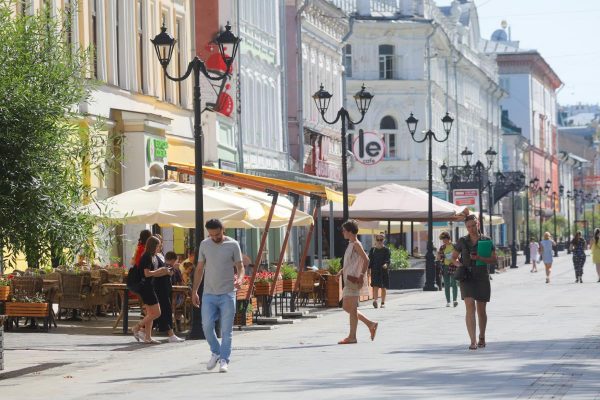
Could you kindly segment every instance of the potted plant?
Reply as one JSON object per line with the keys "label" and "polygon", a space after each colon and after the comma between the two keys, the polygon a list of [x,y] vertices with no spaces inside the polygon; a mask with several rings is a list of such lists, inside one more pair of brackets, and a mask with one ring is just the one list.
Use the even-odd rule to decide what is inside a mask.
{"label": "potted plant", "polygon": [[[47,330],[49,326],[49,305],[46,298],[42,293],[39,292],[31,296],[21,295],[15,292],[12,296],[12,301],[6,303],[6,307],[5,311],[7,317],[25,317],[44,318],[44,328]],[[10,320],[8,325],[10,327]]]}
{"label": "potted plant", "polygon": [[[252,301],[245,307],[245,302],[240,302],[234,318],[234,325],[249,326],[253,324],[253,312],[256,305],[256,298],[252,298]],[[244,313],[244,308],[246,309]]]}
{"label": "potted plant", "polygon": [[294,291],[298,274],[295,266],[288,264],[284,264],[281,268],[282,283],[283,287],[283,292],[292,292]]}
{"label": "potted plant", "polygon": [[263,271],[257,273],[254,284],[255,286],[254,296],[267,296],[271,294],[271,289],[274,284],[275,286],[274,294],[278,294],[282,293],[283,289],[282,280],[280,275],[276,277],[274,272]]}
{"label": "potted plant", "polygon": [[9,299],[10,287],[10,275],[5,278],[0,277],[0,301],[6,301]]}
{"label": "potted plant", "polygon": [[389,269],[389,279],[390,289],[408,289],[421,288],[424,286],[425,272],[425,268],[410,268],[409,253],[402,247],[396,247],[391,245],[389,246],[391,255]]}
{"label": "potted plant", "polygon": [[342,282],[341,278],[337,276],[342,267],[341,264],[341,258],[335,258],[333,259],[326,260],[327,268],[331,275],[327,276],[326,287],[326,305],[329,307],[339,307],[340,300],[342,299]]}
{"label": "potted plant", "polygon": [[[249,282],[250,278],[248,276],[244,276],[244,279],[242,284],[240,288],[236,292],[236,300],[245,300],[249,289]],[[233,279],[237,280],[237,274],[235,274]]]}

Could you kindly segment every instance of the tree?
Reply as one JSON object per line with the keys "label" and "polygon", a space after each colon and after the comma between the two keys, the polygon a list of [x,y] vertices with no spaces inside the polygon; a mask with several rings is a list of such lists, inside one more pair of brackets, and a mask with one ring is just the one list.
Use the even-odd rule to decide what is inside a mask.
{"label": "tree", "polygon": [[76,106],[88,99],[93,83],[88,79],[90,67],[90,50],[74,48],[70,42],[69,13],[53,17],[47,8],[35,15],[14,15],[11,11],[17,0],[0,0],[0,124],[0,248],[7,252],[9,265],[14,265],[17,252],[23,252],[30,267],[46,263],[52,258],[55,264],[79,252],[90,249],[96,221],[81,212],[81,204],[93,194],[85,178],[93,170],[103,169],[97,164],[102,152],[94,132],[81,128],[82,117]]}

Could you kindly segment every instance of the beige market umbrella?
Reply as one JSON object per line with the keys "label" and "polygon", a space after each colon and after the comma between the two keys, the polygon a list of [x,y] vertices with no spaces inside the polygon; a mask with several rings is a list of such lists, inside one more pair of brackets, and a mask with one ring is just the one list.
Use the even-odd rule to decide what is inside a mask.
{"label": "beige market umbrella", "polygon": [[[111,220],[118,220],[124,223],[139,224],[157,224],[168,227],[195,228],[195,192],[194,185],[176,182],[161,182],[128,191],[101,201],[86,206],[85,210],[90,213]],[[219,188],[205,187],[203,191],[204,209],[204,219],[219,218],[230,228],[239,228],[246,227],[245,220],[258,220],[266,215],[260,202],[254,201],[246,197]]]}
{"label": "beige market umbrella", "polygon": [[[250,189],[243,189],[226,186],[221,189],[251,200],[260,203],[264,211],[264,215],[255,219],[249,218],[244,221],[247,228],[262,228],[265,226],[272,203],[272,197],[266,193]],[[270,228],[278,228],[287,226],[292,213],[293,205],[291,201],[284,196],[279,195],[273,214]],[[309,226],[313,221],[312,216],[302,211],[297,209],[293,221],[293,226]]]}
{"label": "beige market umbrella", "polygon": [[[349,210],[350,217],[354,219],[384,221],[390,220],[397,221],[413,221],[426,222],[428,218],[428,193],[420,189],[397,184],[386,184],[368,189],[356,195],[356,200]],[[433,221],[463,220],[466,207],[460,207],[433,196]],[[333,209],[333,216],[339,218],[343,217],[342,205],[335,203]],[[322,208],[323,215],[329,215],[329,204]]]}
{"label": "beige market umbrella", "polygon": [[[364,235],[368,235],[385,234],[388,229],[388,221],[359,221],[359,234]],[[410,233],[411,229],[411,222],[394,221],[390,221],[390,234]],[[413,231],[416,232],[427,231],[427,226],[425,223],[415,222],[413,224]]]}

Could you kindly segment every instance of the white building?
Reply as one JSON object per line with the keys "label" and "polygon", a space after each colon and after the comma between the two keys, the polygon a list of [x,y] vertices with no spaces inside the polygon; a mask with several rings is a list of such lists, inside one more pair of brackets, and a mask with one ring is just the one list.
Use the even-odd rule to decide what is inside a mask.
{"label": "white building", "polygon": [[285,59],[285,50],[283,44],[284,17],[283,19],[284,5],[283,0],[267,0],[258,2],[248,1],[239,1],[241,44],[239,53],[241,69],[240,73],[241,96],[241,135],[243,142],[243,165],[245,170],[256,168],[264,168],[280,170],[287,170],[290,163],[288,156],[287,122],[282,111],[285,107],[284,73]]}
{"label": "white building", "polygon": [[438,8],[432,0],[403,1],[374,3],[358,1],[346,53],[347,104],[351,114],[357,115],[352,97],[364,83],[375,97],[363,123],[356,127],[382,136],[385,143],[383,160],[375,165],[364,165],[355,161],[349,175],[351,191],[357,192],[369,187],[391,182],[427,189],[427,143],[416,143],[412,140],[405,122],[412,112],[419,121],[416,137],[421,138],[421,131],[431,129],[440,140],[446,138],[441,121],[447,111],[455,120],[447,142],[441,143],[433,142],[433,163],[434,191],[446,190],[438,169],[443,164],[464,165],[459,153],[467,146],[473,153],[473,161],[486,162],[485,151],[491,147],[500,153],[502,146],[500,102],[503,92],[498,83],[497,67],[494,58],[482,52],[476,5],[467,1],[454,1],[451,6]]}

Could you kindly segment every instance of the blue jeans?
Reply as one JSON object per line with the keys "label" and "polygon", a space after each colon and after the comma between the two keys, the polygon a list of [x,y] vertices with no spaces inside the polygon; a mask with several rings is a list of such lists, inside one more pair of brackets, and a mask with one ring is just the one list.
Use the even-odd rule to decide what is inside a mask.
{"label": "blue jeans", "polygon": [[[236,303],[236,295],[234,291],[226,294],[217,295],[207,294],[203,294],[201,307],[203,331],[212,353],[220,356],[220,358],[228,362],[231,354],[233,327]],[[215,325],[216,320],[220,321],[222,340],[222,344],[218,341],[215,330]]]}

